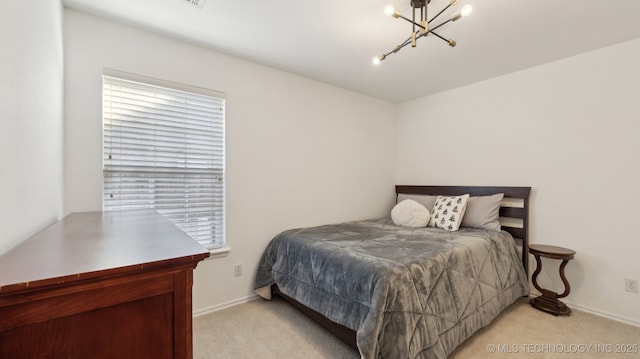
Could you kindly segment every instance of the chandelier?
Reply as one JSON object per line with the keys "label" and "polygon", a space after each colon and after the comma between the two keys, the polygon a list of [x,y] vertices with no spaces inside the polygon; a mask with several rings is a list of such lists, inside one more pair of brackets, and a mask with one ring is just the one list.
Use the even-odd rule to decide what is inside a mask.
{"label": "chandelier", "polygon": [[[447,20],[431,28],[430,24],[443,13],[450,8],[458,4],[460,0],[450,0],[448,5],[427,21],[428,16],[427,7],[431,0],[410,0],[410,4],[413,9],[413,18],[410,19],[404,16],[391,5],[387,5],[384,10],[385,16],[391,16],[395,18],[401,18],[411,23],[413,27],[410,37],[390,51],[374,58],[373,63],[377,65],[388,56],[397,52],[409,44],[413,47],[416,47],[416,43],[418,39],[426,36],[432,34],[448,43],[452,47],[457,46],[454,40],[444,38],[435,31],[450,22],[456,21],[462,17],[468,16],[472,11],[472,6],[467,5],[455,13]],[[415,20],[419,12],[419,21]]]}

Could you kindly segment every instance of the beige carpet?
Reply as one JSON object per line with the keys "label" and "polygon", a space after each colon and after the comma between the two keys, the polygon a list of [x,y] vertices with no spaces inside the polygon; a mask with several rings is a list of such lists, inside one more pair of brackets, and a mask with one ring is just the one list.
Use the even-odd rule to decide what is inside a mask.
{"label": "beige carpet", "polygon": [[[556,317],[531,308],[526,299],[522,299],[507,309],[489,326],[481,330],[462,344],[449,358],[456,359],[481,358],[640,358],[640,328],[623,324],[576,310],[568,317]],[[309,358],[346,359],[359,358],[358,352],[344,344],[290,305],[279,299],[265,301],[261,299],[193,319],[194,358],[223,358],[227,359],[244,358]],[[626,350],[633,353],[619,353]]]}

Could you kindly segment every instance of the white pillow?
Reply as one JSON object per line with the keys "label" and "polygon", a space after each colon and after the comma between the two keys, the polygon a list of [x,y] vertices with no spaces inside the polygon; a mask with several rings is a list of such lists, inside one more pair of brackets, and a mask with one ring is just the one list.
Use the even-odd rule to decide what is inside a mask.
{"label": "white pillow", "polygon": [[461,196],[439,196],[434,205],[432,212],[433,214],[428,225],[431,226],[441,228],[450,231],[454,231],[458,230],[465,212],[468,199],[470,197],[469,193]]}
{"label": "white pillow", "polygon": [[430,213],[424,206],[413,200],[408,199],[402,201],[396,205],[394,207],[391,212],[391,217],[394,223],[399,226],[414,227],[426,227],[429,222],[430,217]]}

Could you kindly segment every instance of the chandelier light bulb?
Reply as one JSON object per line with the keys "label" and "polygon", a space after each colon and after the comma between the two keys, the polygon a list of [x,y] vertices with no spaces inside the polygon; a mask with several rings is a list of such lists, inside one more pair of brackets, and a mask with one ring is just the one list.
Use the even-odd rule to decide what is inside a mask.
{"label": "chandelier light bulb", "polygon": [[396,10],[393,5],[387,5],[384,10],[385,15],[388,16],[393,16],[394,18],[398,18],[400,15],[400,13],[396,11]]}
{"label": "chandelier light bulb", "polygon": [[384,55],[376,56],[372,61],[374,65],[379,65],[383,59],[384,60],[387,57],[383,54]]}
{"label": "chandelier light bulb", "polygon": [[469,16],[472,12],[473,9],[471,5],[466,5],[462,8],[461,12],[461,16],[464,17]]}
{"label": "chandelier light bulb", "polygon": [[472,6],[470,5],[465,5],[462,9],[453,14],[451,18],[451,21],[455,21],[461,18],[461,17],[465,17],[470,15],[472,11]]}
{"label": "chandelier light bulb", "polygon": [[395,9],[394,6],[389,4],[385,7],[384,12],[386,16],[391,16],[395,13]]}

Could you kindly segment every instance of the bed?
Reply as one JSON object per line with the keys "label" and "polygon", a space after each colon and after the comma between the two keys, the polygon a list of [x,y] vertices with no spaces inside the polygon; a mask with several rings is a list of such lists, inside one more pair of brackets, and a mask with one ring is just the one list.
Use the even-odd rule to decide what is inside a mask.
{"label": "bed", "polygon": [[499,230],[464,226],[454,231],[431,227],[415,228],[398,226],[389,218],[383,218],[288,230],[281,233],[269,243],[261,259],[256,277],[256,292],[269,300],[274,292],[303,311],[345,341],[358,349],[362,358],[445,358],[461,343],[479,329],[487,325],[503,310],[529,291],[527,277],[528,263],[527,240],[529,187],[412,186],[396,186],[396,203],[408,199],[427,202],[438,196],[460,196],[466,194],[477,200],[473,211],[470,203],[466,214],[477,213],[478,201],[499,196],[494,220],[499,220]]}

